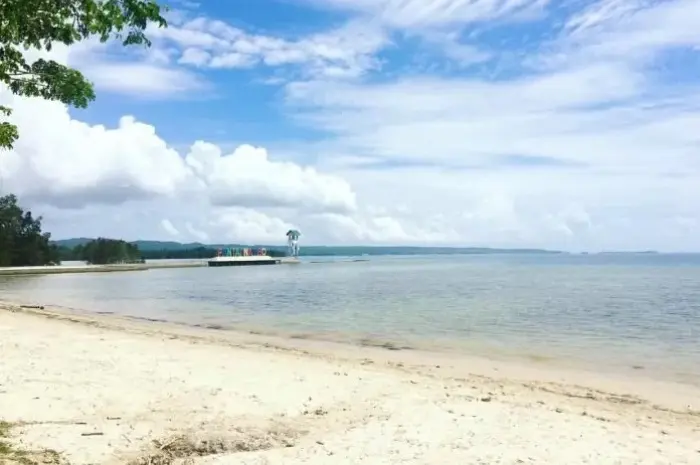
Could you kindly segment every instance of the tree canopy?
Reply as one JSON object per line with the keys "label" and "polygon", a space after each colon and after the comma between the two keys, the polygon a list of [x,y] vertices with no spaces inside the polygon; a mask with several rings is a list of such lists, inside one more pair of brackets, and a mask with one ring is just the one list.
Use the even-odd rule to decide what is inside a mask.
{"label": "tree canopy", "polygon": [[100,265],[109,264],[138,263],[144,262],[139,249],[135,244],[129,243],[122,240],[102,238],[98,238],[84,245],[78,245],[73,250],[73,259],[84,261],[90,264]]}
{"label": "tree canopy", "polygon": [[42,233],[41,226],[41,217],[34,218],[30,211],[24,211],[18,204],[16,196],[12,195],[0,197],[0,267],[21,266],[39,266],[59,262],[58,248],[50,243],[50,233]]}
{"label": "tree canopy", "polygon": [[[112,38],[120,40],[123,45],[141,45],[150,46],[150,42],[143,32],[151,22],[165,28],[167,24],[161,13],[161,9],[155,0],[0,0],[0,83],[5,84],[14,95],[36,97],[57,101],[80,108],[85,108],[95,97],[93,86],[79,71],[51,60],[41,59],[29,63],[22,50],[32,48],[50,51],[55,43],[70,45],[90,37],[97,37],[102,43]],[[11,115],[11,108],[0,105],[0,149],[10,149],[19,136],[17,127],[4,119]]]}

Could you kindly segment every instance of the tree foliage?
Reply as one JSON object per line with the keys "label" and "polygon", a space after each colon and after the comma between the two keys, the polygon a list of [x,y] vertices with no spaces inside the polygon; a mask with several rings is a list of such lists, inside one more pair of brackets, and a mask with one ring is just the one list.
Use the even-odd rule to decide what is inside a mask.
{"label": "tree foliage", "polygon": [[[40,59],[28,63],[22,51],[29,48],[50,51],[55,43],[70,45],[93,36],[104,42],[112,38],[118,39],[125,45],[151,45],[144,32],[149,23],[154,23],[161,27],[167,26],[165,19],[161,16],[161,9],[155,0],[0,0],[0,83],[5,84],[14,95],[36,97],[57,101],[84,109],[95,97],[93,86],[80,72],[51,60]],[[10,148],[19,136],[16,126],[3,120],[11,115],[11,108],[0,106],[0,149]]]}
{"label": "tree foliage", "polygon": [[98,238],[86,244],[76,246],[73,250],[73,259],[84,261],[90,264],[100,265],[109,264],[139,263],[144,262],[141,253],[136,245],[122,240],[103,238]]}
{"label": "tree foliage", "polygon": [[0,267],[21,266],[38,266],[59,263],[58,247],[50,243],[50,233],[42,233],[41,224],[41,217],[34,218],[30,211],[24,211],[18,204],[16,196],[12,195],[0,197]]}

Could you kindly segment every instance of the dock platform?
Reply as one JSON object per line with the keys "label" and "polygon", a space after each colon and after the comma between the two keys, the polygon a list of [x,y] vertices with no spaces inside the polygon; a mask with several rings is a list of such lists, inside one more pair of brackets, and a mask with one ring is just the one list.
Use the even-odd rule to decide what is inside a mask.
{"label": "dock platform", "polygon": [[208,266],[213,267],[236,266],[250,266],[269,265],[273,265],[281,263],[281,259],[275,258],[265,255],[254,255],[252,256],[218,256],[208,260]]}

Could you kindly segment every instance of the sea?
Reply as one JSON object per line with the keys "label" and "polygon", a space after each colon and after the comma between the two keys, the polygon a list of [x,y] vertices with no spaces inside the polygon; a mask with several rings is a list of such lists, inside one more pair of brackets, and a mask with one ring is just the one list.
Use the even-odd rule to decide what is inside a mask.
{"label": "sea", "polygon": [[161,269],[132,272],[0,277],[0,299],[62,306],[72,311],[111,314],[226,330],[250,331],[286,336],[382,347],[393,350],[430,350],[509,358],[614,371],[627,370],[700,385],[700,254],[516,254],[338,257],[302,257],[302,264],[258,267],[236,267]]}

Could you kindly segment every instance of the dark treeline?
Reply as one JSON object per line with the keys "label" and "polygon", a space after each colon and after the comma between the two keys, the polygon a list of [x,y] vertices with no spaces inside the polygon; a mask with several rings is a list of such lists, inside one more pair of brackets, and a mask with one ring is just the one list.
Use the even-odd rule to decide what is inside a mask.
{"label": "dark treeline", "polygon": [[[170,259],[208,259],[216,256],[218,252],[217,248],[203,246],[185,249],[179,249],[139,250],[138,245],[134,243],[129,243],[121,240],[100,238],[71,248],[64,246],[58,248],[61,261],[84,261],[88,263],[96,264],[136,263],[145,260]],[[274,257],[285,257],[285,250],[268,249],[267,254]]]}
{"label": "dark treeline", "polygon": [[50,243],[50,233],[43,233],[41,226],[41,217],[34,217],[30,211],[24,211],[18,204],[17,197],[13,195],[0,196],[0,267],[33,266],[40,266],[50,264],[58,264],[60,260],[58,247]]}
{"label": "dark treeline", "polygon": [[[201,246],[192,248],[172,250],[173,249],[145,250],[141,251],[142,257],[147,260],[162,259],[206,259],[215,257],[218,252],[218,248]],[[283,257],[287,253],[283,250],[275,249],[267,249],[267,255],[274,257]],[[253,253],[257,253],[258,248],[253,248]]]}
{"label": "dark treeline", "polygon": [[136,245],[122,240],[103,238],[99,238],[82,245],[78,245],[72,249],[64,248],[60,250],[62,260],[70,260],[83,261],[89,264],[113,264],[136,263],[142,263],[143,259],[142,254]]}

